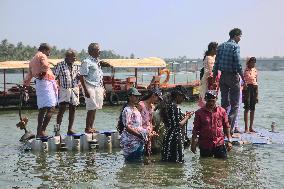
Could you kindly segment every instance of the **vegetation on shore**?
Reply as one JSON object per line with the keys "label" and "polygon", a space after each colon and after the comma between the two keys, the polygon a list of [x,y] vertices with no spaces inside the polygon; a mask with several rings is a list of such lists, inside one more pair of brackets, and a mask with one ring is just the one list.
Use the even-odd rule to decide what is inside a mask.
{"label": "vegetation on shore", "polygon": [[[9,43],[7,39],[5,39],[1,41],[0,48],[0,62],[2,61],[15,60],[29,60],[34,56],[37,51],[38,47],[35,46],[25,45],[21,42],[20,42],[15,45],[11,43]],[[64,58],[64,55],[67,49],[59,49],[55,46],[52,46],[51,54],[50,58],[59,59]],[[110,50],[102,50],[101,53],[101,58],[117,59],[124,58],[129,58],[127,57],[121,56],[115,53],[114,51]],[[78,53],[78,59],[80,60],[87,56],[87,52],[83,49]],[[130,57],[134,59],[134,54],[131,54]]]}

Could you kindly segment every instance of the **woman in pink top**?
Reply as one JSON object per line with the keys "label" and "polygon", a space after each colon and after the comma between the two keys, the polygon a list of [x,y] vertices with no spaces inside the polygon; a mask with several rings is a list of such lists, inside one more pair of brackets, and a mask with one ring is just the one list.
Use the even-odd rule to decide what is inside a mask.
{"label": "woman in pink top", "polygon": [[[253,128],[254,116],[255,110],[255,106],[257,102],[258,104],[258,90],[257,75],[257,71],[255,67],[256,59],[255,57],[251,57],[249,58],[248,59],[246,65],[247,66],[244,72],[244,76],[245,82],[247,85],[248,86],[243,89],[243,93],[244,113],[245,131],[246,133],[251,132],[255,132]],[[248,113],[250,110],[250,125],[248,129]]]}
{"label": "woman in pink top", "polygon": [[155,131],[153,131],[152,119],[153,119],[154,106],[158,101],[163,99],[162,96],[162,92],[159,88],[155,88],[148,92],[150,93],[143,98],[142,98],[140,102],[139,101],[138,110],[140,111],[142,118],[142,127],[147,130],[148,130],[150,138],[149,139],[145,146],[146,150],[146,155],[149,157],[151,154],[151,137],[155,136],[156,135]]}

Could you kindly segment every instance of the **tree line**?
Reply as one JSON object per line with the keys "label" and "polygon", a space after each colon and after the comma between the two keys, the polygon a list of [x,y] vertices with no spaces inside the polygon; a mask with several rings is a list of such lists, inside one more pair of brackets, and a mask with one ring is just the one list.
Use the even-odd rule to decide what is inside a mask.
{"label": "tree line", "polygon": [[[34,56],[37,51],[38,47],[35,46],[25,45],[21,42],[19,42],[15,45],[11,43],[9,43],[7,39],[5,39],[1,41],[0,48],[0,62],[2,61],[15,60],[29,60]],[[117,54],[112,50],[102,50],[101,53],[100,57],[103,59],[122,59],[126,58],[127,59],[129,57],[122,56]],[[64,58],[65,53],[68,49],[59,49],[55,46],[52,46],[52,48],[50,58],[53,59],[60,59]],[[88,54],[83,48],[77,55],[78,55],[78,59],[81,60],[85,58]],[[129,58],[134,58],[134,54],[132,53]]]}
{"label": "tree line", "polygon": [[[13,60],[22,60],[26,61],[31,59],[37,51],[38,47],[35,46],[25,45],[21,42],[19,42],[15,45],[11,43],[9,43],[7,39],[3,39],[0,44],[0,62],[4,61]],[[198,67],[202,67],[202,59],[195,59],[191,59],[185,56],[180,56],[176,58],[165,58],[165,60],[169,69],[180,70],[188,69],[191,70],[200,69],[196,68],[196,64]],[[257,59],[257,66],[262,70],[284,70],[284,57],[279,56],[275,56],[271,58],[259,57]],[[101,59],[124,59],[131,58],[129,59],[136,58],[132,52],[129,57],[123,56],[117,54],[112,50],[101,50]],[[60,59],[64,58],[65,53],[67,49],[59,49],[55,46],[53,46],[51,52],[50,58],[55,59]],[[77,54],[78,60],[84,59],[88,54],[86,50],[83,49]],[[180,63],[182,64],[180,65],[175,64],[173,66],[172,63]],[[193,64],[193,60],[196,62],[198,62]],[[245,60],[243,59],[243,65]]]}

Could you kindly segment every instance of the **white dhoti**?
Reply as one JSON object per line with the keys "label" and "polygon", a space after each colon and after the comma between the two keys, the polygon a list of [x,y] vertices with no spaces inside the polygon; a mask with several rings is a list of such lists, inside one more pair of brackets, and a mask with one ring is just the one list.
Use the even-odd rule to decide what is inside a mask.
{"label": "white dhoti", "polygon": [[65,89],[67,88],[60,87],[59,90],[59,94],[58,103],[66,102],[71,104],[75,106],[79,105],[80,101],[79,103],[79,87],[71,88]]}
{"label": "white dhoti", "polygon": [[38,109],[40,109],[46,107],[52,107],[56,106],[57,102],[57,97],[58,93],[57,89],[57,85],[55,81],[56,80],[47,80],[41,79],[43,80],[36,79],[35,82],[35,86],[37,98],[37,103]]}
{"label": "white dhoti", "polygon": [[91,98],[86,98],[86,96],[85,95],[86,110],[89,110],[102,109],[104,97],[105,89],[102,87],[96,87],[91,85],[87,83],[86,82],[86,87],[89,93],[90,97]]}

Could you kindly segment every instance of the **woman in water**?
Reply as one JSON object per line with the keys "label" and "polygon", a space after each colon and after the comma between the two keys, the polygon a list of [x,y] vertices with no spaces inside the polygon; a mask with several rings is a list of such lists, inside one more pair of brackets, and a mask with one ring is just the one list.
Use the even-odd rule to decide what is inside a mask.
{"label": "woman in water", "polygon": [[142,125],[142,119],[141,114],[137,108],[136,106],[138,102],[141,95],[136,88],[132,87],[128,90],[128,101],[121,114],[120,119],[118,126],[118,129],[121,133],[120,144],[123,150],[123,154],[125,158],[126,161],[141,161],[143,157],[144,151],[144,147],[146,143],[148,140],[148,130],[143,128]]}
{"label": "woman in water", "polygon": [[184,162],[184,152],[183,154],[185,137],[186,132],[184,127],[187,123],[188,119],[190,119],[194,112],[189,112],[183,113],[178,105],[182,103],[187,98],[187,92],[185,88],[181,86],[176,86],[171,93],[170,98],[160,110],[161,117],[166,129],[161,152],[162,157],[162,161],[174,162],[178,162],[180,163]]}

